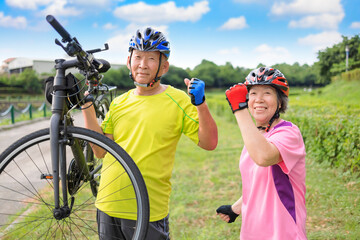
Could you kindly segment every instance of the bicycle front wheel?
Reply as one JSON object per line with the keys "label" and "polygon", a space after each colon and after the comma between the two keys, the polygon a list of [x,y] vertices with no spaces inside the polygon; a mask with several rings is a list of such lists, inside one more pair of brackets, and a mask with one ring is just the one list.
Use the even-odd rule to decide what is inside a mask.
{"label": "bicycle front wheel", "polygon": [[[66,136],[68,141],[66,148],[67,170],[67,182],[68,202],[72,204],[70,214],[60,220],[54,217],[54,196],[50,149],[50,138],[49,129],[43,129],[23,137],[8,148],[0,155],[0,239],[99,239],[96,216],[97,206],[104,204],[108,206],[117,205],[131,206],[131,210],[127,209],[116,212],[111,212],[107,214],[122,214],[122,211],[136,222],[132,239],[145,239],[149,218],[149,205],[146,187],[140,172],[131,158],[119,145],[102,135],[86,129],[75,127],[68,127]],[[107,156],[103,159],[92,158],[90,162],[88,158],[86,166],[79,166],[74,157],[70,145],[77,140],[83,148],[81,150],[86,157],[87,146],[95,144],[107,151]],[[92,179],[85,179],[81,167],[87,167],[91,173]],[[127,182],[126,186],[119,187],[115,185],[122,179]],[[101,239],[117,239],[116,236],[108,236],[100,234]],[[102,176],[114,176],[110,182],[108,177],[106,182]],[[60,196],[60,203],[66,202]],[[60,193],[63,190],[60,183]],[[97,199],[93,196],[97,194]],[[100,187],[98,184],[100,178]]]}

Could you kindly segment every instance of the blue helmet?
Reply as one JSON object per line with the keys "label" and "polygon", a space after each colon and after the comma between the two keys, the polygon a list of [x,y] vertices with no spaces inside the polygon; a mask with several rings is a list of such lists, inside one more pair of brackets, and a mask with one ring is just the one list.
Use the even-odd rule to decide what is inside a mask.
{"label": "blue helmet", "polygon": [[132,51],[134,49],[141,51],[158,51],[164,54],[168,60],[170,53],[170,44],[166,39],[166,38],[163,33],[157,31],[150,27],[148,27],[142,32],[139,31],[141,30],[137,30],[136,34],[131,39],[129,43],[129,51]]}

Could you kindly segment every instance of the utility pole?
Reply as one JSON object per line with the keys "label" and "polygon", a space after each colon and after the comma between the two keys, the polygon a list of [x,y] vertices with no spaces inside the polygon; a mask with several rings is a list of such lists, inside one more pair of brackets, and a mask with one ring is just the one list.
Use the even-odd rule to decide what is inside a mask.
{"label": "utility pole", "polygon": [[348,63],[349,51],[349,47],[347,44],[345,48],[346,54],[346,73],[348,70]]}

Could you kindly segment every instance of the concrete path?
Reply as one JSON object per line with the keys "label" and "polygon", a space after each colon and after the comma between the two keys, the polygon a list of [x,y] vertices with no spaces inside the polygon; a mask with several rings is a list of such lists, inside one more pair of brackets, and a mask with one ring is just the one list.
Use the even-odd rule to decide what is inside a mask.
{"label": "concrete path", "polygon": [[[30,121],[19,122],[12,125],[4,126],[0,126],[0,153],[2,152],[15,141],[33,132],[44,128],[48,128],[50,126],[50,122],[49,118],[43,119],[45,118],[40,118],[42,119],[37,119]],[[76,126],[84,127],[84,123],[80,112],[74,114],[74,122]]]}

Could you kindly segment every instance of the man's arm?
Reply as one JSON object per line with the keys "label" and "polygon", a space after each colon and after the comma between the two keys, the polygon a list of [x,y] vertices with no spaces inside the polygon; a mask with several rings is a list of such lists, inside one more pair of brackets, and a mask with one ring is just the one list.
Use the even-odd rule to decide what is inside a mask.
{"label": "man's arm", "polygon": [[[85,122],[85,128],[95,131],[101,134],[104,134],[98,122],[93,104],[90,102],[86,102],[82,107],[82,112]],[[106,152],[104,149],[99,147],[95,145],[91,146],[96,157],[101,158],[105,157]],[[113,140],[113,135],[109,134],[105,134],[105,136],[106,136]]]}
{"label": "man's arm", "polygon": [[188,92],[191,97],[192,104],[196,106],[199,118],[199,129],[198,133],[199,141],[198,146],[206,150],[213,150],[216,148],[218,141],[218,133],[216,124],[205,101],[205,97],[204,92],[205,85],[203,81],[196,79],[188,80],[190,79],[184,79],[185,84],[188,88]]}
{"label": "man's arm", "polygon": [[216,124],[212,116],[206,103],[205,101],[204,103],[198,106],[197,107],[198,114],[199,118],[199,133],[198,131],[199,141],[198,146],[206,150],[213,150],[216,148],[218,141],[218,133]]}

